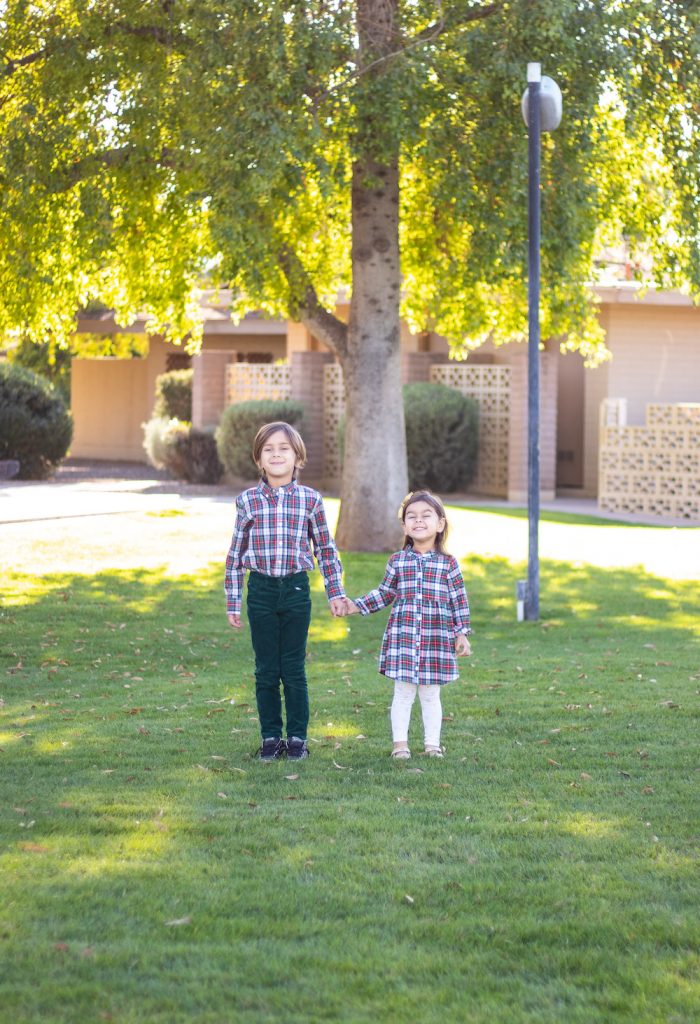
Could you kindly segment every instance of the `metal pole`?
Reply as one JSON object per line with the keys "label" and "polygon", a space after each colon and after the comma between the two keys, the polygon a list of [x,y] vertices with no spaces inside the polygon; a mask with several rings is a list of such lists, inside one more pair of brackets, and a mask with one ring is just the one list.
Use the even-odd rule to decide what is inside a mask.
{"label": "metal pole", "polygon": [[527,594],[525,604],[525,620],[537,620],[539,616],[539,563],[538,544],[540,484],[539,408],[540,401],[539,360],[540,331],[539,316],[540,282],[540,144],[541,122],[540,96],[541,86],[541,65],[532,62],[528,67],[528,223],[529,237],[528,260],[528,525],[529,533]]}

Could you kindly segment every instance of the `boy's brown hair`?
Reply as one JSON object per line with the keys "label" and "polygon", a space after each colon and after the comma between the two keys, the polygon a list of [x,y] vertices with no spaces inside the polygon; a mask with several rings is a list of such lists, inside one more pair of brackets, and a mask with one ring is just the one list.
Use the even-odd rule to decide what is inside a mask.
{"label": "boy's brown hair", "polygon": [[[443,530],[437,533],[435,539],[435,548],[439,553],[446,554],[445,545],[448,533],[448,523],[444,507],[441,499],[427,490],[420,490],[406,495],[402,502],[398,512],[398,518],[404,524],[407,510],[412,504],[419,502],[425,502],[435,511],[438,517],[443,519],[445,523]],[[413,539],[406,536],[404,542],[404,548],[413,547]]]}
{"label": "boy's brown hair", "polygon": [[[272,434],[280,430],[285,434],[295,454],[295,465],[294,478],[296,478],[297,470],[303,468],[307,459],[306,447],[302,438],[298,431],[288,423],[281,421],[277,421],[263,425],[259,430],[254,438],[252,453],[255,464],[259,467],[262,450]],[[262,473],[263,479],[266,479],[266,474]]]}

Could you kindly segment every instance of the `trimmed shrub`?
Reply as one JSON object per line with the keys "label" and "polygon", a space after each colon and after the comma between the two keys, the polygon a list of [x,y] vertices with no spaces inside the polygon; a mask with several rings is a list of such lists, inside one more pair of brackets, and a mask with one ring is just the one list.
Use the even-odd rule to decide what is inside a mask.
{"label": "trimmed shrub", "polygon": [[193,483],[214,484],[219,482],[223,474],[223,468],[218,456],[216,441],[213,433],[196,429],[188,423],[175,419],[158,418],[149,421],[143,425],[144,433],[144,447],[149,463],[158,469],[165,469],[171,477]]}
{"label": "trimmed shrub", "polygon": [[67,453],[73,434],[72,418],[64,402],[54,387],[47,380],[25,368],[7,363],[0,363],[0,459],[15,459],[20,462],[19,479],[44,479],[54,472]]}
{"label": "trimmed shrub", "polygon": [[228,475],[248,480],[258,477],[259,472],[252,458],[252,445],[258,430],[268,422],[283,421],[298,429],[303,418],[303,406],[298,402],[291,400],[254,400],[230,405],[223,411],[219,425],[216,431],[216,439],[219,457]]}
{"label": "trimmed shrub", "polygon": [[426,382],[404,385],[403,391],[409,482],[410,489],[428,488],[438,493],[447,493],[466,488],[473,478],[478,450],[478,403],[446,385]]}
{"label": "trimmed shrub", "polygon": [[213,433],[190,427],[187,432],[176,432],[171,445],[166,445],[166,466],[172,474],[191,483],[208,484],[218,484],[223,474],[223,467],[218,456],[216,440]]}
{"label": "trimmed shrub", "polygon": [[144,438],[143,445],[149,464],[156,468],[161,470],[166,468],[166,453],[169,435],[180,426],[181,420],[165,418],[153,418],[142,425],[144,432]]}
{"label": "trimmed shrub", "polygon": [[169,371],[156,377],[156,398],[153,413],[153,419],[176,419],[186,422],[190,422],[192,418],[192,392],[193,370],[188,369]]}

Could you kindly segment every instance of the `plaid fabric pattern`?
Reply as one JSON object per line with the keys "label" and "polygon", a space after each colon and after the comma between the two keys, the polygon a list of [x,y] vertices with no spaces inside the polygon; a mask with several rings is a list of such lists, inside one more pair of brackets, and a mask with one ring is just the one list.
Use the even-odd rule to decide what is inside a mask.
{"label": "plaid fabric pattern", "polygon": [[256,486],[241,493],[236,500],[236,522],[226,562],[225,587],[227,614],[241,614],[244,570],[253,570],[268,576],[279,577],[313,569],[315,556],[322,574],[328,599],[343,597],[342,568],[336,547],[328,527],[321,495],[313,489],[294,482],[275,489],[262,481]]}
{"label": "plaid fabric pattern", "polygon": [[378,588],[355,600],[361,614],[368,614],[379,610],[394,602],[384,635],[379,660],[379,672],[396,681],[418,684],[444,684],[458,678],[454,640],[458,633],[471,633],[468,600],[459,565],[454,557],[433,551],[423,556],[409,547],[390,556],[382,583]]}

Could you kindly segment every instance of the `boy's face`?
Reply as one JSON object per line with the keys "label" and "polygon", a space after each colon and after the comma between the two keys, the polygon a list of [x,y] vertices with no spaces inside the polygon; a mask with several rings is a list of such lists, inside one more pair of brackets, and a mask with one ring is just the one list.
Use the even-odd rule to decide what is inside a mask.
{"label": "boy's face", "polygon": [[261,471],[265,473],[269,482],[272,487],[284,486],[292,481],[296,464],[296,456],[291,442],[283,430],[278,430],[271,434],[262,448],[258,465]]}

